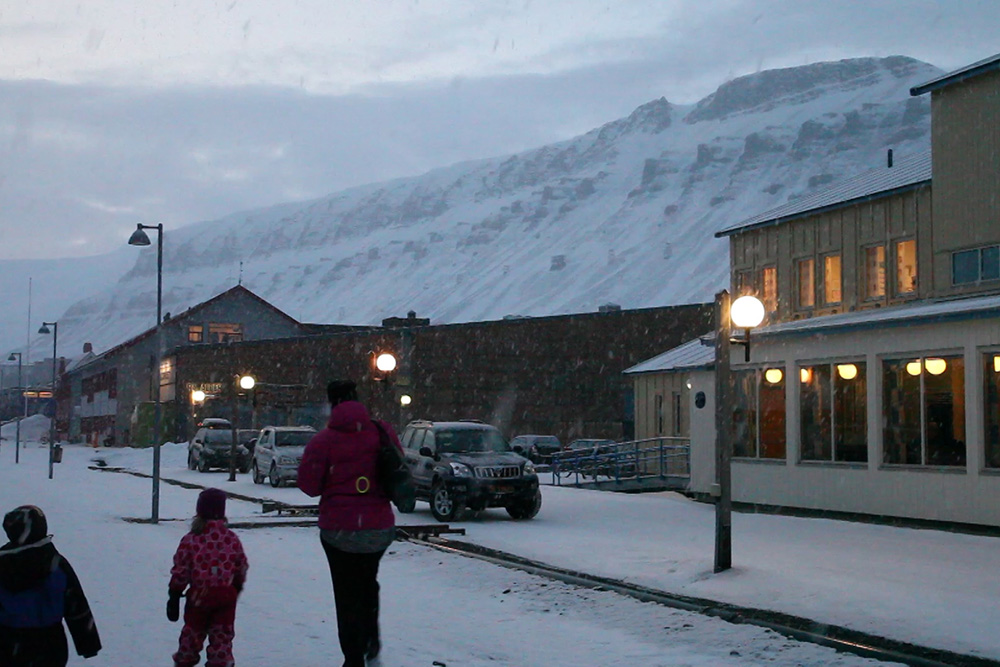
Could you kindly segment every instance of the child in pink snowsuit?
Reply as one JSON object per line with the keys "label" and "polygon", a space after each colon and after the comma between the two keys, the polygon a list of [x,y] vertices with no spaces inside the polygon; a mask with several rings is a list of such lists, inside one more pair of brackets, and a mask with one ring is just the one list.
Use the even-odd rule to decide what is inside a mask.
{"label": "child in pink snowsuit", "polygon": [[207,635],[209,644],[206,653],[205,667],[231,667],[235,664],[232,651],[236,603],[245,581],[248,565],[240,540],[227,526],[225,515],[226,493],[218,489],[205,489],[199,496],[197,503],[197,515],[192,522],[191,531],[183,537],[174,556],[169,587],[168,620],[178,621],[180,598],[187,587],[183,627],[180,635],[178,651],[173,655],[175,667],[192,667],[198,663],[201,649]]}

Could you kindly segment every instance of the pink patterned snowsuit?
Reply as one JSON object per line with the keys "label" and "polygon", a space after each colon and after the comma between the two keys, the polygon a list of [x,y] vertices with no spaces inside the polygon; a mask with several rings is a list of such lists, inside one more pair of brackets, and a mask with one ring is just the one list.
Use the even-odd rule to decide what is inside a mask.
{"label": "pink patterned snowsuit", "polygon": [[231,667],[235,664],[232,651],[236,603],[237,597],[243,586],[248,568],[248,564],[240,539],[226,526],[226,520],[209,520],[201,534],[189,533],[183,537],[175,554],[169,587],[170,591],[179,593],[188,587],[187,598],[184,611],[184,623],[179,640],[179,650],[172,656],[176,667],[192,667],[198,663],[201,649],[207,636],[209,641],[205,667]]}

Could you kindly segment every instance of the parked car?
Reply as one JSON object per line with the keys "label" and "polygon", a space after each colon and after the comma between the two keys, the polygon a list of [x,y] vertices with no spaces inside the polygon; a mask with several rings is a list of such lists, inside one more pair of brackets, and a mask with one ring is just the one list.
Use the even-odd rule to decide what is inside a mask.
{"label": "parked car", "polygon": [[245,447],[252,457],[259,432],[257,429],[237,429],[237,442]]}
{"label": "parked car", "polygon": [[511,449],[525,456],[535,463],[548,462],[551,458],[552,454],[561,450],[562,446],[558,438],[552,435],[517,435],[510,442]]}
{"label": "parked car", "polygon": [[490,507],[504,507],[513,519],[532,519],[541,507],[541,493],[533,462],[511,450],[498,428],[483,423],[463,421],[451,422],[413,421],[404,430],[402,440],[405,458],[411,472],[416,490],[416,498],[428,502],[434,517],[439,521],[459,520],[468,508],[477,511]]}
{"label": "parked car", "polygon": [[254,483],[262,484],[267,477],[272,487],[278,487],[288,483],[294,483],[297,479],[297,473],[306,445],[317,432],[312,426],[267,426],[261,430],[254,447],[251,468]]}
{"label": "parked car", "polygon": [[216,429],[228,429],[232,428],[231,422],[227,419],[223,418],[204,418],[198,425],[199,428]]}
{"label": "parked car", "polygon": [[[232,428],[221,428],[216,425],[199,427],[188,446],[187,466],[191,470],[198,470],[202,472],[207,472],[212,468],[229,468],[233,435]],[[250,468],[250,452],[246,446],[238,443],[236,466],[239,472],[246,473]]]}

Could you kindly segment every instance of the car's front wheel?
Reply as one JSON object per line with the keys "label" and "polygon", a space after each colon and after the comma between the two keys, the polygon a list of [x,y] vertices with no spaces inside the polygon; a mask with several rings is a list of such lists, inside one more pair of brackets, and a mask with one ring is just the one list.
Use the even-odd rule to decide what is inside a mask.
{"label": "car's front wheel", "polygon": [[457,495],[443,483],[440,482],[432,489],[430,502],[432,513],[436,520],[443,522],[454,521],[459,520],[464,513],[465,508],[463,500],[455,496]]}
{"label": "car's front wheel", "polygon": [[281,480],[277,472],[276,466],[272,463],[269,473],[269,479],[271,487],[277,488],[281,486]]}
{"label": "car's front wheel", "polygon": [[265,480],[265,476],[259,472],[258,467],[256,461],[253,461],[251,465],[251,470],[253,482],[256,484],[263,484]]}
{"label": "car's front wheel", "polygon": [[516,501],[505,507],[508,513],[514,520],[524,520],[531,519],[536,516],[540,509],[541,505],[541,493],[538,489],[533,497]]}

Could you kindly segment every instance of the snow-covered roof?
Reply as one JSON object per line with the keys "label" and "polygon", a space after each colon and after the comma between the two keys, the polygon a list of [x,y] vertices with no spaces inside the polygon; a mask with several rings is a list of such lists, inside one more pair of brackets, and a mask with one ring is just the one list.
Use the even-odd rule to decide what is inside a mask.
{"label": "snow-covered roof", "polygon": [[868,200],[887,196],[911,189],[931,180],[931,153],[930,150],[896,160],[893,167],[882,167],[866,171],[821,191],[794,200],[783,205],[721,229],[714,236],[722,237],[760,227],[779,224],[794,219],[838,208]]}
{"label": "snow-covered roof", "polygon": [[997,316],[1000,312],[1000,293],[984,296],[931,300],[926,300],[915,303],[883,308],[816,317],[780,323],[754,330],[754,337],[808,334],[820,332],[827,333],[839,330],[854,330],[929,323]]}
{"label": "snow-covered roof", "polygon": [[701,369],[710,368],[714,363],[714,333],[709,333],[694,339],[659,355],[638,364],[625,370],[624,374],[639,374],[643,373]]}
{"label": "snow-covered roof", "polygon": [[990,71],[1000,69],[1000,54],[994,55],[933,79],[925,83],[910,89],[910,95],[916,96],[954,84]]}

